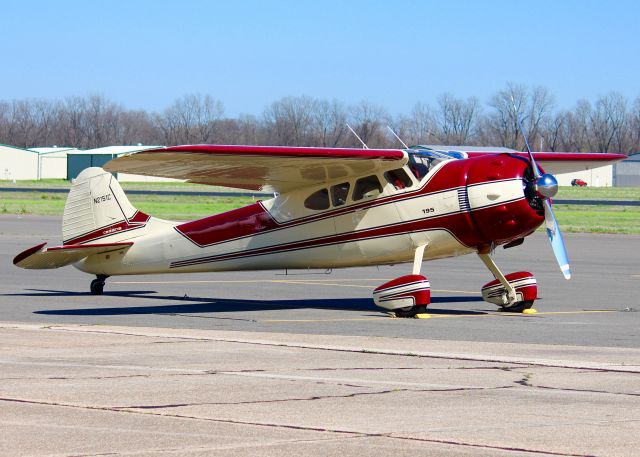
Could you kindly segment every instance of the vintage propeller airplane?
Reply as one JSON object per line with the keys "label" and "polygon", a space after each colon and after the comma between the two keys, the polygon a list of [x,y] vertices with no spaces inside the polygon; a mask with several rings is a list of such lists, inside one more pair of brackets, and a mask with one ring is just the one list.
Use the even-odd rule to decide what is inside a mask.
{"label": "vintage propeller airplane", "polygon": [[[403,317],[413,317],[430,303],[430,283],[421,272],[422,261],[476,253],[496,278],[482,288],[483,299],[515,313],[530,308],[537,297],[537,281],[531,273],[523,271],[503,275],[490,256],[496,246],[514,247],[544,223],[563,275],[569,280],[571,272],[560,230],[552,211],[551,198],[557,193],[557,180],[537,165],[538,160],[547,172],[559,173],[599,167],[626,157],[618,154],[527,153],[483,148],[441,148],[417,146],[400,149],[363,149],[251,146],[193,145],[169,147],[140,151],[113,159],[102,168],[92,167],[80,172],[70,191],[63,214],[63,245],[46,248],[44,242],[15,256],[14,265],[30,269],[56,268],[71,264],[83,271],[97,276],[90,286],[91,294],[102,294],[106,279],[113,275],[279,269],[333,268],[413,262],[412,273],[382,284],[373,291],[374,303]],[[189,222],[171,222],[146,215],[132,206],[111,171],[183,179],[189,182],[275,192],[275,197],[232,211]]]}

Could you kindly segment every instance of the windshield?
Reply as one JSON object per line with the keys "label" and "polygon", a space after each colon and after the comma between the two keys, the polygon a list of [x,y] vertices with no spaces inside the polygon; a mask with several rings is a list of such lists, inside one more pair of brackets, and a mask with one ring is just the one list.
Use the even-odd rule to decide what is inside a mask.
{"label": "windshield", "polygon": [[465,158],[465,154],[455,151],[443,151],[417,146],[413,146],[407,150],[409,157],[409,168],[416,177],[418,179],[422,179],[429,171],[432,168],[439,163],[444,161],[461,159]]}

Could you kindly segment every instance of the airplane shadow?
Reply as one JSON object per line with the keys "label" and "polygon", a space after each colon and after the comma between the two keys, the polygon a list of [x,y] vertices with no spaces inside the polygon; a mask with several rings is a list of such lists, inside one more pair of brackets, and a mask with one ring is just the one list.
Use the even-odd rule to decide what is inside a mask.
{"label": "airplane shadow", "polygon": [[[158,295],[155,291],[142,290],[136,291],[107,292],[103,295],[107,297],[140,298],[168,301],[172,303],[162,305],[61,309],[53,309],[34,311],[35,314],[52,315],[95,316],[122,315],[165,314],[218,313],[288,309],[319,309],[370,312],[377,314],[386,312],[375,305],[372,298],[309,299],[277,300],[256,300],[226,299],[203,297]],[[463,310],[432,308],[433,304],[445,303],[482,302],[482,298],[474,296],[450,296],[446,297],[432,297],[432,304],[428,309],[428,313],[455,315],[487,314],[487,312],[478,310]],[[93,296],[88,292],[74,292],[54,290],[29,289],[27,293],[4,294],[2,295],[41,297],[58,297]]]}

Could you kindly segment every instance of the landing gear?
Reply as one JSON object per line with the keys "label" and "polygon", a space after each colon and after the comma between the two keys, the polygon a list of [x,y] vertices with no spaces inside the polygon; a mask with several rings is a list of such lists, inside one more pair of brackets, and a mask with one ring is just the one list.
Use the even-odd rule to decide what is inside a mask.
{"label": "landing gear", "polygon": [[395,314],[396,317],[409,318],[415,317],[426,312],[427,306],[430,302],[430,284],[427,278],[420,274],[420,269],[424,252],[426,245],[422,245],[417,248],[414,255],[414,261],[413,274],[400,277],[390,281],[376,288],[373,293],[374,301],[376,305],[391,311]]}
{"label": "landing gear", "polygon": [[531,273],[522,271],[503,275],[496,265],[487,253],[478,253],[478,255],[492,273],[496,279],[484,285],[482,289],[482,296],[485,301],[495,304],[500,307],[500,311],[521,313],[532,308],[534,302],[537,298],[537,283],[535,278]]}
{"label": "landing gear", "polygon": [[105,283],[105,282],[108,277],[107,275],[98,275],[97,274],[96,279],[92,280],[90,286],[90,290],[92,295],[102,295]]}

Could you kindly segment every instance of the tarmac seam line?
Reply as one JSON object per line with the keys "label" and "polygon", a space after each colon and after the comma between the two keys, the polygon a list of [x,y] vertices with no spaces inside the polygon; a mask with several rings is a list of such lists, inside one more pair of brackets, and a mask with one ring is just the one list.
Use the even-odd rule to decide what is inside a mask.
{"label": "tarmac seam line", "polygon": [[534,454],[567,457],[582,457],[589,456],[583,453],[576,454],[506,446],[501,446],[431,438],[424,438],[396,435],[392,433],[380,433],[362,432],[347,430],[289,424],[244,421],[231,419],[210,418],[175,414],[160,414],[149,411],[141,411],[133,409],[117,409],[112,407],[81,405],[66,403],[51,402],[0,397],[0,401],[8,402],[80,409],[146,415],[175,419],[199,420],[203,421],[260,427],[275,428],[331,433],[354,437],[375,437],[449,445],[463,447],[498,450],[512,452],[526,452]]}
{"label": "tarmac seam line", "polygon": [[[372,349],[310,344],[279,342],[272,341],[213,337],[186,337],[170,335],[161,335],[153,333],[153,329],[146,329],[142,332],[125,332],[108,329],[101,329],[95,325],[88,326],[80,325],[73,327],[58,325],[47,325],[36,328],[58,331],[120,335],[143,337],[161,337],[167,339],[221,342],[262,346],[282,347],[340,352],[380,355],[392,355],[404,357],[430,358],[448,360],[514,364],[556,368],[577,369],[600,372],[623,373],[640,373],[640,366],[635,366],[624,367],[620,365],[611,365],[588,362],[566,361],[545,361],[520,357],[472,355],[450,354],[422,352],[413,352],[385,349]],[[12,328],[20,328],[18,325]],[[4,327],[0,323],[0,328]]]}

